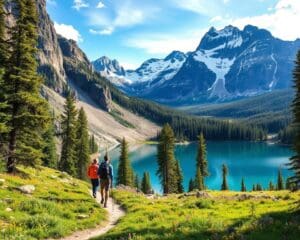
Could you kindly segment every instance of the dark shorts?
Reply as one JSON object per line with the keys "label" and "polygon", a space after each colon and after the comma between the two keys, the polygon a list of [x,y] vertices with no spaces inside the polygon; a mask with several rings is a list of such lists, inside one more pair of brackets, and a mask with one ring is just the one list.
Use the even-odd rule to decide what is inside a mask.
{"label": "dark shorts", "polygon": [[101,189],[105,189],[105,191],[108,191],[110,187],[110,180],[108,179],[100,179],[100,183]]}

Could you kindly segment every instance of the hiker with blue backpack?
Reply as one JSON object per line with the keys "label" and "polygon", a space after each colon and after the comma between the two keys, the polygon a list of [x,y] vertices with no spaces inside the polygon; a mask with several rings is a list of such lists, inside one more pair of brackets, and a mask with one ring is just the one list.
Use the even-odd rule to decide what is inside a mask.
{"label": "hiker with blue backpack", "polygon": [[104,204],[104,208],[108,207],[107,206],[107,202],[109,195],[109,190],[113,183],[113,168],[109,161],[109,160],[107,153],[104,157],[104,161],[99,165],[98,171],[98,175],[100,179],[100,186],[101,200],[101,204]]}

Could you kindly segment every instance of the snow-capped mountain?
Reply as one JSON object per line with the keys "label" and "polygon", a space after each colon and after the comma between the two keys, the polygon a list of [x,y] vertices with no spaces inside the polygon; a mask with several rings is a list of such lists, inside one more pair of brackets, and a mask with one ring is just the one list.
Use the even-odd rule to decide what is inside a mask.
{"label": "snow-capped mountain", "polygon": [[119,87],[123,87],[124,85],[132,83],[131,82],[131,81],[125,77],[126,73],[124,69],[119,63],[116,59],[112,60],[105,56],[102,57],[92,62],[93,65],[95,70],[99,72],[102,76],[107,78],[114,84]]}
{"label": "snow-capped mountain", "polygon": [[282,89],[292,87],[292,72],[296,53],[300,48],[300,40],[292,41],[284,41],[273,37],[269,31],[249,25],[242,30],[232,26],[228,26],[223,29],[219,30],[212,28],[205,34],[196,50],[187,54],[176,51],[173,52],[164,59],[151,59],[146,61],[137,69],[133,71],[125,71],[125,75],[118,75],[132,81],[132,83],[126,82],[126,86],[122,89],[129,94],[169,104],[183,104],[229,100],[238,97],[255,95],[276,89]]}

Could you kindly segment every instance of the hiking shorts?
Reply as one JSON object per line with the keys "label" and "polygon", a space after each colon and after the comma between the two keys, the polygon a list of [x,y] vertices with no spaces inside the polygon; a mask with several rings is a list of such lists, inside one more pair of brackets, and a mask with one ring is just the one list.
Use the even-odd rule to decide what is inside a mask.
{"label": "hiking shorts", "polygon": [[110,185],[110,179],[100,179],[100,183],[101,189],[105,189],[105,191],[109,191]]}

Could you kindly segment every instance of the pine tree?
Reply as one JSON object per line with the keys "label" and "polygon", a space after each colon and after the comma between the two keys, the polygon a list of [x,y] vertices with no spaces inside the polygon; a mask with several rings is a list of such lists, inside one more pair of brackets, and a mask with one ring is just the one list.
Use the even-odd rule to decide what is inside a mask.
{"label": "pine tree", "polygon": [[241,185],[241,190],[242,192],[246,192],[247,190],[246,191],[246,186],[244,180],[244,178],[242,178]]}
{"label": "pine tree", "polygon": [[9,57],[9,53],[8,49],[9,49],[6,42],[5,35],[6,30],[5,27],[5,17],[4,4],[4,0],[0,0],[0,161],[3,161],[3,163],[0,162],[1,165],[4,165],[4,156],[6,155],[5,150],[7,143],[6,144],[7,133],[9,130],[7,124],[9,117],[9,116],[6,112],[7,104],[5,96],[5,92],[3,76],[5,75],[5,71],[7,67],[6,63]]}
{"label": "pine tree", "polygon": [[98,146],[95,140],[95,136],[93,134],[91,137],[90,135],[89,142],[89,150],[90,154],[94,154],[94,153],[98,152]]}
{"label": "pine tree", "polygon": [[277,180],[277,184],[276,189],[279,190],[284,190],[284,182],[281,169],[279,169],[278,172]]}
{"label": "pine tree", "polygon": [[257,185],[253,184],[252,191],[256,191],[256,186]]}
{"label": "pine tree", "polygon": [[57,168],[58,166],[58,157],[56,149],[55,137],[54,122],[54,114],[52,117],[52,120],[43,136],[44,145],[43,152],[44,155],[42,159],[43,163],[43,165],[52,168]]}
{"label": "pine tree", "polygon": [[229,190],[228,184],[227,181],[228,168],[227,167],[224,163],[222,166],[222,174],[223,182],[222,180],[221,190]]}
{"label": "pine tree", "polygon": [[40,163],[43,156],[42,151],[43,146],[42,141],[42,134],[50,121],[50,117],[48,111],[48,104],[40,95],[40,90],[42,82],[42,78],[37,74],[37,62],[35,57],[37,52],[37,9],[35,0],[17,0],[16,3],[17,18],[15,26],[11,29],[11,38],[10,40],[12,53],[7,62],[7,67],[4,78],[3,85],[5,93],[5,101],[7,104],[6,114],[10,116],[7,124],[9,128],[8,137],[8,146],[9,154],[7,164],[7,171],[10,173],[14,171],[17,162],[21,162],[33,166]]}
{"label": "pine tree", "polygon": [[142,192],[146,194],[150,194],[152,190],[150,179],[150,175],[149,172],[144,172],[142,180],[141,187]]}
{"label": "pine tree", "polygon": [[189,182],[189,185],[188,192],[192,192],[194,189],[194,180],[191,178]]}
{"label": "pine tree", "polygon": [[[197,160],[196,158],[197,163],[196,165],[196,169],[200,168],[201,174],[201,179],[198,179],[196,180],[197,182],[201,180],[202,182],[203,190],[205,187],[205,183],[204,178],[208,176],[209,175],[208,170],[208,165],[206,157],[206,145],[204,135],[201,133],[198,137],[198,145]],[[196,173],[196,179],[197,177],[197,171]],[[198,177],[200,177],[199,174]]]}
{"label": "pine tree", "polygon": [[269,183],[269,191],[271,191],[275,190],[274,184],[273,184],[271,180]]}
{"label": "pine tree", "polygon": [[140,180],[138,174],[135,174],[135,177],[134,186],[137,190],[141,190],[141,185]]}
{"label": "pine tree", "polygon": [[296,154],[292,157],[290,159],[290,169],[294,171],[294,175],[295,176],[291,177],[291,182],[295,183],[298,189],[300,188],[300,51],[299,49],[296,59],[295,64],[296,64],[295,68],[293,72],[294,82],[294,87],[296,91],[295,98],[294,98],[292,106],[294,118],[292,127],[293,127],[295,134],[293,149],[294,150]]}
{"label": "pine tree", "polygon": [[86,179],[86,174],[89,162],[89,142],[88,127],[88,123],[86,115],[83,108],[81,108],[79,112],[76,127],[76,147],[75,152],[76,150],[77,166],[77,177],[80,179]]}
{"label": "pine tree", "polygon": [[262,191],[263,189],[261,185],[262,184],[257,183],[256,186],[256,191]]}
{"label": "pine tree", "polygon": [[176,164],[176,165],[175,169],[176,167],[177,183],[177,193],[182,193],[184,192],[183,181],[183,176],[182,169],[181,169],[179,161],[177,159]]}
{"label": "pine tree", "polygon": [[176,175],[176,162],[174,154],[175,139],[173,130],[172,129],[169,124],[165,124],[167,125],[164,125],[160,135],[158,147],[158,152],[157,159],[158,167],[157,174],[160,179],[163,189],[163,193],[166,194],[172,193],[176,193],[178,189],[178,179]]}
{"label": "pine tree", "polygon": [[194,189],[200,190],[200,191],[204,190],[203,179],[201,172],[200,167],[198,167],[196,173],[194,184]]}
{"label": "pine tree", "polygon": [[68,173],[73,176],[77,176],[76,166],[77,168],[76,163],[77,161],[75,148],[76,146],[76,119],[77,113],[74,99],[69,94],[66,99],[66,102],[64,108],[64,113],[62,117],[61,127],[62,129],[62,134],[61,132],[62,140],[62,145],[61,156],[59,164],[59,169]]}
{"label": "pine tree", "polygon": [[120,156],[118,169],[117,184],[122,184],[126,186],[130,186],[132,187],[134,186],[133,177],[133,170],[129,159],[128,152],[128,143],[127,143],[125,138],[123,138],[121,145],[121,151]]}

